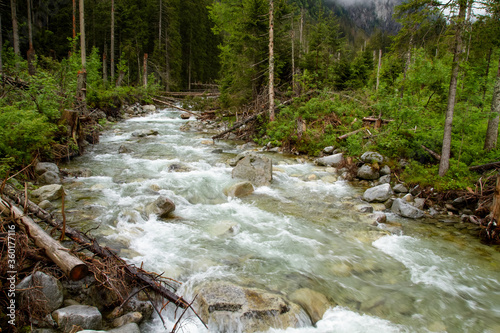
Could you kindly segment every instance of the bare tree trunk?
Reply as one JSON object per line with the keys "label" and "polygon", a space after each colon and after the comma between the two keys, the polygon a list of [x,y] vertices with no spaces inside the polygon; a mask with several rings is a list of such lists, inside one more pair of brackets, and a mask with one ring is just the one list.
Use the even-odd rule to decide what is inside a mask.
{"label": "bare tree trunk", "polygon": [[158,45],[159,49],[161,49],[162,37],[162,4],[163,0],[159,0],[159,34]]}
{"label": "bare tree trunk", "polygon": [[270,9],[269,10],[269,109],[270,121],[274,121],[275,116],[274,113],[274,109],[275,105],[274,100],[274,5],[273,0],[269,0]]}
{"label": "bare tree trunk", "polygon": [[31,13],[32,7],[32,0],[27,0],[28,24],[29,49],[28,49],[27,53],[28,69],[29,75],[34,75],[35,73],[34,60],[35,62],[35,51],[33,45],[32,21],[32,17]]}
{"label": "bare tree trunk", "polygon": [[456,95],[458,76],[460,64],[460,56],[462,49],[462,34],[465,18],[467,6],[467,0],[459,0],[459,14],[456,23],[457,25],[455,35],[454,55],[453,59],[451,77],[449,88],[449,92],[447,108],[445,122],[443,140],[441,157],[439,168],[439,174],[441,177],[445,175],[449,168],[449,162],[451,151],[451,142],[453,118],[456,99]]}
{"label": "bare tree trunk", "polygon": [[114,38],[115,40],[114,27],[114,0],[111,0],[111,29],[110,44],[111,42],[110,51],[110,55],[111,59],[110,60],[111,62],[110,67],[111,81],[114,82],[115,76],[115,43]]}
{"label": "bare tree trunk", "polygon": [[295,44],[294,40],[295,38],[294,23],[293,16],[292,14],[291,23],[291,36],[292,56],[292,90],[295,94]]}
{"label": "bare tree trunk", "polygon": [[299,33],[299,38],[300,44],[302,51],[304,50],[303,41],[303,37],[304,19],[304,10],[302,7],[301,12],[300,22]]}
{"label": "bare tree trunk", "polygon": [[85,34],[85,29],[84,6],[84,0],[79,0],[79,10],[80,32],[80,36],[81,58],[82,68],[79,73],[77,83],[77,97],[79,101],[83,102],[83,110],[87,109],[86,108],[86,57]]}
{"label": "bare tree trunk", "polygon": [[377,93],[378,91],[380,80],[380,73],[381,65],[382,49],[379,49],[379,55],[378,62],[377,73],[376,88]]}
{"label": "bare tree trunk", "polygon": [[169,56],[168,51],[169,53],[168,40],[168,30],[166,27],[165,40],[165,67],[165,88],[167,92],[170,91],[170,67]]}
{"label": "bare tree trunk", "polygon": [[146,53],[144,54],[143,67],[143,83],[144,87],[147,87],[148,81],[147,70],[149,69],[147,68],[148,54]]}
{"label": "bare tree trunk", "polygon": [[[17,1],[15,0],[11,0],[11,14],[12,18],[13,36],[13,46],[16,57],[20,57],[19,38],[19,30],[17,16]],[[18,69],[19,65],[19,63],[17,59],[16,61],[16,69]]]}
{"label": "bare tree trunk", "polygon": [[104,47],[103,58],[103,80],[104,84],[106,84],[108,80],[107,67],[107,46],[106,43]]}
{"label": "bare tree trunk", "polygon": [[493,201],[491,208],[491,215],[493,219],[495,219],[498,223],[500,220],[500,173],[498,174],[497,175],[496,184]]}
{"label": "bare tree trunk", "polygon": [[2,52],[3,46],[2,48],[3,44],[2,33],[1,14],[0,16],[0,74],[4,73],[3,72]]}
{"label": "bare tree trunk", "polygon": [[485,139],[484,150],[489,151],[496,148],[497,144],[498,133],[500,120],[500,59],[493,95],[490,115]]}
{"label": "bare tree trunk", "polygon": [[74,40],[76,37],[76,0],[73,0],[72,3],[73,7],[72,14],[73,24],[73,28],[72,35]]}

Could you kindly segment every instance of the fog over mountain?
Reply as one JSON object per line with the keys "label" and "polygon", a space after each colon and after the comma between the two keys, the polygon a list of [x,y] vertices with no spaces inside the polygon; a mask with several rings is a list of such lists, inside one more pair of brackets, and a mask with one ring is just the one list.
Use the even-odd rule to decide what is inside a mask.
{"label": "fog over mountain", "polygon": [[328,3],[334,3],[343,7],[352,22],[358,27],[364,29],[367,33],[372,32],[376,27],[386,31],[395,31],[398,29],[398,25],[392,18],[394,7],[402,3],[403,0],[324,0]]}

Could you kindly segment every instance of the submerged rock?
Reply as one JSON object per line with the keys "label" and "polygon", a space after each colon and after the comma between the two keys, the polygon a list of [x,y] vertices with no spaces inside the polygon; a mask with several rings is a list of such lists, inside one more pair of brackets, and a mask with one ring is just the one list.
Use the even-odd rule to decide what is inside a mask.
{"label": "submerged rock", "polygon": [[197,312],[201,317],[209,326],[211,331],[230,332],[249,332],[266,331],[271,327],[281,329],[298,326],[300,317],[305,315],[299,306],[285,299],[282,295],[253,288],[242,287],[226,281],[205,282],[194,291],[198,296],[196,303]]}
{"label": "submerged rock", "polygon": [[240,198],[246,196],[247,196],[254,192],[254,188],[251,182],[247,181],[243,182],[240,182],[232,185],[224,190],[224,194],[227,196],[232,197],[236,197]]}
{"label": "submerged rock", "polygon": [[324,295],[320,293],[310,289],[306,288],[301,289],[297,290],[290,295],[290,300],[296,303],[302,307],[306,311],[310,318],[313,324],[321,320],[325,313],[332,305]]}

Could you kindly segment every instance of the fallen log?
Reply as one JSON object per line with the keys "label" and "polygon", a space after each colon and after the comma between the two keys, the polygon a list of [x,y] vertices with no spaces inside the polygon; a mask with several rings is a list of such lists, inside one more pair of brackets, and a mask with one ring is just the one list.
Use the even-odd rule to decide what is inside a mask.
{"label": "fallen log", "polygon": [[0,199],[0,208],[5,215],[8,212],[14,217],[17,222],[25,228],[30,238],[32,238],[37,246],[45,250],[46,255],[73,281],[77,281],[85,277],[89,272],[87,265],[79,259],[70,253],[68,249],[63,246],[49,235],[36,223],[29,217],[24,215],[21,210],[2,199]]}
{"label": "fallen log", "polygon": [[[104,259],[110,259],[115,261],[119,266],[123,266],[130,275],[138,282],[151,288],[152,290],[177,306],[183,308],[189,307],[189,303],[181,297],[166,288],[151,274],[128,264],[111,250],[105,247],[101,247],[97,241],[89,236],[71,227],[67,226],[65,232],[66,236],[95,254]],[[47,212],[34,203],[29,200],[25,200],[23,193],[17,191],[7,183],[4,189],[2,198],[11,204],[24,204],[26,201],[26,209],[40,219],[61,231],[63,224],[61,221],[55,219]]]}
{"label": "fallen log", "polygon": [[421,145],[422,148],[432,156],[436,159],[439,160],[441,160],[441,156],[437,153],[435,152],[423,145]]}
{"label": "fallen log", "polygon": [[223,137],[225,134],[229,133],[242,126],[255,119],[259,116],[267,112],[267,110],[265,111],[263,111],[252,116],[243,121],[239,122],[238,121],[235,125],[228,129],[212,137],[213,140]]}
{"label": "fallen log", "polygon": [[484,171],[493,169],[498,168],[500,168],[500,161],[496,162],[494,162],[481,165],[475,166],[470,167],[469,170],[474,171]]}
{"label": "fallen log", "polygon": [[[350,136],[354,135],[360,132],[368,129],[368,127],[364,127],[359,129],[345,134],[341,136],[337,137],[337,141],[340,141],[345,139]],[[371,133],[370,134],[371,136]]]}
{"label": "fallen log", "polygon": [[381,121],[383,123],[387,123],[395,121],[391,119],[384,119],[373,117],[364,117],[362,121],[373,122]]}
{"label": "fallen log", "polygon": [[176,106],[176,105],[166,101],[160,100],[156,98],[150,98],[154,101],[158,103],[160,103],[168,106],[174,108],[178,109],[184,112],[186,112],[195,116],[197,116],[199,115],[189,110]]}

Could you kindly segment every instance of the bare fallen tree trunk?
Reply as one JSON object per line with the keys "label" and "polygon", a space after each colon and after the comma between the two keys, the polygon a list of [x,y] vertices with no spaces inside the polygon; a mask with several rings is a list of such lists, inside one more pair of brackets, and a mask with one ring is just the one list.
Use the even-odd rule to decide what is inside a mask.
{"label": "bare fallen tree trunk", "polygon": [[160,103],[179,110],[186,112],[195,116],[197,116],[199,115],[195,113],[186,109],[179,107],[172,103],[166,101],[160,100],[156,98],[150,98],[154,101],[158,103]]}
{"label": "bare fallen tree trunk", "polygon": [[37,246],[45,250],[46,255],[73,281],[77,281],[85,277],[89,272],[87,265],[79,259],[70,253],[68,249],[63,246],[49,235],[36,223],[29,217],[24,215],[22,211],[18,208],[1,199],[0,200],[0,208],[5,215],[7,212],[11,214],[20,225],[24,226],[30,238],[32,238]]}
{"label": "bare fallen tree trunk", "polygon": [[237,123],[232,127],[224,131],[223,132],[212,137],[213,140],[220,138],[226,134],[231,132],[238,128],[255,119],[259,116],[265,113],[267,111],[263,111],[261,112],[256,114],[250,117],[243,121]]}
{"label": "bare fallen tree trunk", "polygon": [[[179,307],[184,308],[190,307],[190,303],[166,288],[166,287],[157,280],[157,277],[152,274],[128,264],[122,259],[109,249],[105,247],[101,247],[96,240],[85,234],[73,228],[66,226],[65,232],[66,236],[95,254],[104,259],[110,259],[115,261],[119,266],[123,266],[126,270],[135,280],[143,285],[150,287],[154,291]],[[55,219],[47,212],[29,200],[25,200],[23,193],[19,193],[7,183],[4,189],[2,198],[11,204],[26,204],[26,209],[40,219],[52,226],[60,230],[62,229],[63,223]],[[197,315],[196,312],[192,311]]]}
{"label": "bare fallen tree trunk", "polygon": [[344,140],[345,139],[360,132],[368,129],[368,127],[364,127],[357,130],[350,132],[338,137],[337,140],[338,141]]}

